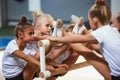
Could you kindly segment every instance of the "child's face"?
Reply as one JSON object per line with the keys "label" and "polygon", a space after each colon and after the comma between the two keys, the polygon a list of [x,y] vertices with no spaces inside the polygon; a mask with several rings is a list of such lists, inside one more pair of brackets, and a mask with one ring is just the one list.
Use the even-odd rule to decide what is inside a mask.
{"label": "child's face", "polygon": [[113,18],[112,22],[112,26],[115,27],[117,27],[117,23],[116,16],[117,18],[116,14]]}
{"label": "child's face", "polygon": [[34,28],[31,26],[29,26],[25,29],[24,30],[22,33],[22,38],[25,43],[32,43],[34,39],[33,40],[34,34]]}
{"label": "child's face", "polygon": [[120,14],[116,14],[113,19],[112,22],[112,26],[114,27],[118,27],[116,28],[120,29],[120,23],[118,23],[117,18],[119,15]]}
{"label": "child's face", "polygon": [[51,22],[46,18],[44,18],[43,17],[42,22],[40,26],[40,31],[41,35],[50,35],[52,26]]}
{"label": "child's face", "polygon": [[89,24],[91,28],[91,29],[95,30],[96,28],[94,20],[91,18],[89,14],[88,15]]}

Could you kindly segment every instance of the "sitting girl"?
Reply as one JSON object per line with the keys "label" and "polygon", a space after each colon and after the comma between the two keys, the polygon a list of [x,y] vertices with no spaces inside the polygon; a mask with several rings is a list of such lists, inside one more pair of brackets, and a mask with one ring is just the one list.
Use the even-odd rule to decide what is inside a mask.
{"label": "sitting girl", "polygon": [[20,22],[16,25],[14,32],[15,33],[16,39],[13,40],[9,42],[4,52],[2,62],[2,68],[3,74],[6,80],[32,80],[33,77],[35,73],[38,69],[40,65],[38,60],[37,60],[35,56],[37,55],[35,54],[37,54],[35,50],[31,48],[28,48],[26,47],[27,43],[31,44],[35,38],[34,37],[34,28],[32,24],[27,21],[26,17],[22,17]]}

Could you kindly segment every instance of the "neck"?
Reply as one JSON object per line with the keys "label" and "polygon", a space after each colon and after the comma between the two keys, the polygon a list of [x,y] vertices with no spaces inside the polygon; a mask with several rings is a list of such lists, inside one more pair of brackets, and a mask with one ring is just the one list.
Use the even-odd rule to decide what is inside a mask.
{"label": "neck", "polygon": [[22,42],[24,41],[20,39],[17,39],[16,41],[20,50],[23,50],[25,48],[26,44],[27,43]]}
{"label": "neck", "polygon": [[109,24],[103,24],[105,25],[101,24],[98,24],[98,28],[103,27],[104,26]]}
{"label": "neck", "polygon": [[118,29],[118,30],[120,34],[120,29]]}

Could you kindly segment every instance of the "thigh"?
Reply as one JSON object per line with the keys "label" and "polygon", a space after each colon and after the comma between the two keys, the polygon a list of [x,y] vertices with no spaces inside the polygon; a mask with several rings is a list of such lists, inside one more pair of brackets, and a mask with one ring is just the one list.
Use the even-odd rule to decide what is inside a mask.
{"label": "thigh", "polygon": [[36,66],[30,63],[27,63],[27,64],[24,69],[23,74],[25,80],[32,80],[32,79],[37,71],[39,70],[39,66]]}

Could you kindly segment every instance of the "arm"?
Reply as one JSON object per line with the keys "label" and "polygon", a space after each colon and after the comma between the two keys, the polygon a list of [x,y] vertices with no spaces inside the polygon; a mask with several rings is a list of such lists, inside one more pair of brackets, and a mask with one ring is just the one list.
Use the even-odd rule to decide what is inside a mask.
{"label": "arm", "polygon": [[13,52],[13,56],[14,55],[20,58],[25,60],[26,61],[35,65],[41,66],[40,65],[40,64],[38,60],[33,57],[29,55],[26,55],[22,52],[24,51],[17,50]]}
{"label": "arm", "polygon": [[47,47],[45,47],[45,55],[47,55],[51,50],[54,45],[50,45]]}
{"label": "arm", "polygon": [[97,40],[89,33],[85,35],[77,35],[70,33],[69,32],[66,36],[62,37],[58,37],[52,38],[49,37],[47,38],[53,41],[57,42],[70,43],[79,43],[80,41],[80,43],[84,42],[88,42],[97,43]]}
{"label": "arm", "polygon": [[45,39],[45,37],[43,36],[34,36],[33,39],[34,40],[36,41]]}
{"label": "arm", "polygon": [[87,46],[89,47],[89,48],[96,51],[101,54],[100,49],[98,44],[91,44]]}
{"label": "arm", "polygon": [[86,29],[83,30],[83,35],[88,34],[90,32]]}

